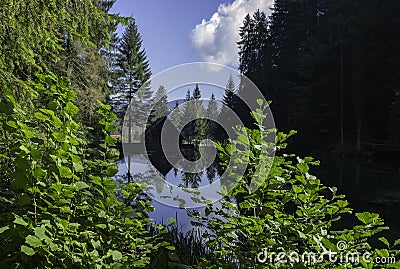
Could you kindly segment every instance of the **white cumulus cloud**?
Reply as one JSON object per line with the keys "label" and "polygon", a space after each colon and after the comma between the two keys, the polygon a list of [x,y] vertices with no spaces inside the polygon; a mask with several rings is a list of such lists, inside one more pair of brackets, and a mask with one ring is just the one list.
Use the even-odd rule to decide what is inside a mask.
{"label": "white cumulus cloud", "polygon": [[251,15],[258,9],[265,12],[269,16],[271,12],[270,8],[273,6],[274,0],[236,0],[230,4],[224,4],[220,5],[212,17],[207,20],[203,19],[201,23],[195,26],[191,34],[191,45],[204,61],[217,63],[237,67],[239,62],[237,43],[240,39],[239,30],[246,15],[250,13]]}

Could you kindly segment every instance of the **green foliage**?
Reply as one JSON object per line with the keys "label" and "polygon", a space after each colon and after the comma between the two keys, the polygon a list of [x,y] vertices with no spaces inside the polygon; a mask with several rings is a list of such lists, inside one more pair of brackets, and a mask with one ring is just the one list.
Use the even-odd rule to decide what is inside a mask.
{"label": "green foliage", "polygon": [[111,178],[117,171],[116,164],[109,165],[119,157],[113,147],[116,141],[108,134],[116,127],[111,123],[117,119],[110,106],[99,103],[100,123],[103,127],[104,138],[99,148],[89,148],[82,132],[73,117],[78,113],[77,107],[72,103],[75,93],[69,89],[66,80],[48,76],[38,76],[35,90],[46,89],[41,94],[55,97],[41,107],[31,116],[21,109],[10,93],[6,95],[8,99],[7,105],[10,109],[1,113],[2,125],[7,127],[2,130],[2,134],[8,138],[4,157],[8,162],[2,162],[3,177],[1,181],[1,208],[2,268],[68,268],[75,267],[96,268],[143,267],[150,261],[149,254],[161,245],[156,236],[149,234],[148,227],[152,225],[146,213],[153,211],[149,201],[142,201],[142,211],[133,211],[130,205],[122,200],[141,202],[141,188],[136,184],[117,185],[116,181]]}
{"label": "green foliage", "polygon": [[[228,193],[220,205],[209,205],[205,211],[205,216],[194,214],[198,219],[198,224],[206,229],[205,236],[211,256],[203,260],[208,268],[348,268],[346,263],[333,263],[326,259],[318,263],[309,263],[298,261],[278,264],[273,262],[261,263],[256,256],[265,249],[270,253],[289,252],[294,251],[300,255],[304,253],[321,253],[325,251],[340,252],[337,245],[341,240],[346,243],[346,252],[370,252],[369,262],[379,255],[386,257],[400,254],[391,248],[386,238],[379,238],[385,244],[385,249],[375,249],[370,246],[368,239],[380,232],[387,229],[379,215],[366,212],[355,214],[361,223],[349,229],[337,230],[334,225],[345,214],[352,214],[344,195],[336,194],[336,188],[329,188],[321,184],[320,180],[310,173],[310,167],[319,163],[310,157],[300,158],[292,154],[284,154],[273,157],[271,153],[275,152],[275,145],[267,141],[275,130],[264,129],[263,122],[266,117],[263,112],[268,104],[259,103],[261,107],[251,114],[257,123],[257,129],[240,128],[237,132],[237,139],[231,141],[225,148],[218,144],[223,164],[227,164],[233,151],[241,152],[240,157],[233,160],[235,166],[245,162],[249,164],[247,172],[244,176],[237,176],[237,185]],[[286,147],[286,141],[294,132],[289,134],[277,133],[276,139],[278,151]],[[367,266],[364,262],[361,267],[371,268],[372,264]]]}

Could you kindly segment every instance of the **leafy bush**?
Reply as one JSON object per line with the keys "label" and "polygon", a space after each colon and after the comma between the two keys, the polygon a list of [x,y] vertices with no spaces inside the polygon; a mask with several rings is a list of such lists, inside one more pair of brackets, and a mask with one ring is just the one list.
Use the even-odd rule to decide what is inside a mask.
{"label": "leafy bush", "polygon": [[[74,116],[78,113],[78,109],[72,102],[76,92],[69,90],[67,80],[51,76],[38,76],[37,83],[32,85],[42,98],[42,106],[33,111],[24,111],[14,99],[11,93],[6,93],[7,100],[1,110],[1,130],[4,141],[0,170],[2,174],[0,195],[2,212],[0,228],[1,246],[1,268],[141,268],[150,262],[149,254],[157,250],[163,244],[157,239],[159,235],[150,235],[149,228],[152,224],[146,213],[153,211],[149,201],[140,201],[141,189],[136,183],[119,185],[111,178],[117,171],[117,164],[111,164],[118,156],[113,148],[116,140],[108,134],[116,128],[112,123],[116,119],[109,106],[101,103],[98,112],[101,116],[100,123],[103,127],[104,138],[98,148],[89,148],[80,127],[74,120]],[[128,202],[124,202],[117,198],[117,194],[124,196],[123,200],[140,202],[143,210],[135,212]]]}
{"label": "leafy bush", "polygon": [[[273,157],[270,153],[286,148],[286,139],[296,132],[288,134],[276,133],[276,145],[267,141],[276,130],[265,129],[263,123],[266,117],[264,112],[267,105],[260,102],[261,107],[251,114],[259,127],[255,130],[243,128],[237,130],[238,139],[232,140],[226,147],[218,146],[223,163],[227,164],[233,151],[239,151],[241,157],[233,160],[235,166],[249,162],[247,173],[243,176],[237,176],[237,184],[221,202],[221,206],[208,205],[205,216],[193,212],[198,224],[206,228],[205,237],[212,257],[204,259],[205,268],[341,268],[356,267],[373,268],[373,260],[377,257],[386,257],[397,255],[399,251],[391,250],[388,241],[384,238],[379,238],[385,245],[384,249],[373,249],[368,241],[373,236],[386,229],[379,215],[366,212],[355,214],[361,223],[349,229],[335,231],[333,224],[345,214],[353,213],[343,195],[338,195],[335,188],[329,188],[321,184],[318,178],[310,174],[310,166],[319,164],[309,157],[303,159],[291,154],[284,154]],[[284,253],[289,254],[295,252],[301,255],[305,253],[329,253],[329,251],[339,253],[371,253],[366,262],[360,257],[360,264],[347,264],[341,260],[330,262],[326,255],[322,261],[296,259],[290,260],[286,257],[286,262],[279,263],[276,254],[271,261],[269,253]],[[252,194],[250,190],[250,182],[257,184],[259,188]],[[400,268],[400,261],[387,267]],[[394,245],[399,245],[400,239]]]}

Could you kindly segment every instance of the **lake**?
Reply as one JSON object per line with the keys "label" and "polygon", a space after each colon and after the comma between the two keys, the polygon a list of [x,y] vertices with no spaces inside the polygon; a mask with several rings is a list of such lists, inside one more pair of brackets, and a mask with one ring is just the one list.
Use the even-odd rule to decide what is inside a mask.
{"label": "lake", "polygon": [[[400,214],[398,213],[400,208],[400,165],[399,161],[388,161],[384,162],[376,161],[372,162],[346,159],[335,159],[337,160],[322,161],[320,166],[311,167],[311,173],[319,177],[325,185],[339,188],[337,193],[345,194],[351,206],[357,212],[369,211],[379,213],[391,230],[384,233],[389,239],[400,238]],[[214,163],[212,167],[198,174],[183,173],[169,165],[162,156],[153,151],[150,158],[152,162],[165,177],[166,181],[176,185],[182,184],[187,187],[202,187],[218,180],[220,174],[218,164]],[[176,218],[180,228],[184,231],[189,230],[192,226],[185,210],[165,205],[156,201],[152,201],[156,210],[149,215],[157,223],[166,223],[167,218]],[[121,177],[127,174],[127,169],[124,158],[118,162],[119,166],[119,171],[116,177]],[[349,216],[344,218],[338,225],[340,227],[354,224],[354,217]],[[131,159],[136,159],[133,155]],[[201,211],[202,207],[197,209]]]}

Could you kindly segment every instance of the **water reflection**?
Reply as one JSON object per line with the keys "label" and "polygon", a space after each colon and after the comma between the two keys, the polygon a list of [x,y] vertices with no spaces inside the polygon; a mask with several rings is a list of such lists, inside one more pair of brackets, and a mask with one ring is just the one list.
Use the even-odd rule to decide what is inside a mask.
{"label": "water reflection", "polygon": [[[328,162],[322,162],[320,166],[313,167],[311,172],[317,175],[325,185],[338,187],[338,193],[345,194],[349,201],[356,212],[370,211],[378,213],[385,219],[385,223],[391,228],[386,234],[389,238],[400,238],[400,215],[397,213],[400,206],[400,173],[399,169],[400,165],[398,161],[388,162],[372,162],[349,160],[332,160]],[[158,167],[167,181],[175,185],[181,185],[185,187],[200,187],[212,184],[220,179],[220,176],[223,172],[216,161],[204,171],[197,174],[183,172],[169,165],[161,156],[154,153],[151,158],[154,165]],[[179,224],[183,231],[187,231],[191,228],[190,219],[187,215],[185,210],[165,205],[156,201],[153,201],[156,211],[150,214],[156,223],[166,223],[166,219],[171,217],[173,218],[177,217]],[[123,160],[119,160],[119,172],[117,178],[121,182],[127,181],[127,170]],[[344,218],[346,226],[352,224],[352,219]],[[140,162],[142,158],[132,157],[132,160]],[[200,207],[195,210],[203,211],[205,209]]]}
{"label": "water reflection", "polygon": [[[400,162],[397,160],[382,162],[376,161],[372,162],[346,159],[344,160],[332,160],[328,162],[322,162],[320,166],[314,167],[312,172],[318,176],[325,185],[338,187],[338,193],[345,194],[355,212],[362,212],[367,211],[379,213],[386,223],[391,229],[384,233],[390,238],[394,239],[400,237],[400,215],[397,213],[400,206]],[[344,219],[345,224],[349,224],[353,221],[350,217]]]}
{"label": "water reflection", "polygon": [[[148,155],[152,165],[149,167],[149,160],[143,155],[130,155],[129,158],[119,160],[118,163],[119,171],[115,178],[120,183],[125,183],[129,182],[128,171],[126,161],[135,162],[135,166],[136,172],[129,175],[131,181],[141,182],[143,179],[154,178],[161,177],[171,184],[177,186],[188,188],[199,188],[213,184],[220,179],[219,173],[223,174],[223,170],[219,166],[217,161],[204,171],[199,173],[188,173],[171,166],[162,155],[155,152],[152,152]],[[187,216],[186,210],[170,206],[153,199],[153,205],[156,210],[148,215],[156,222],[154,223],[167,223],[167,218],[176,218],[180,229],[185,232],[190,230],[192,228],[191,221],[192,219]],[[155,184],[154,187],[156,192],[167,194],[166,192],[160,184]],[[195,158],[196,154],[194,150],[185,150],[186,157],[192,154],[191,158]],[[204,212],[204,207],[199,206],[193,210]],[[157,176],[155,173],[150,167],[156,167],[158,171]],[[148,195],[146,199],[152,199]]]}

